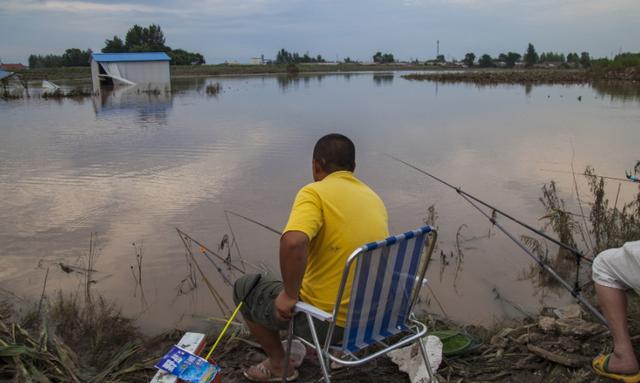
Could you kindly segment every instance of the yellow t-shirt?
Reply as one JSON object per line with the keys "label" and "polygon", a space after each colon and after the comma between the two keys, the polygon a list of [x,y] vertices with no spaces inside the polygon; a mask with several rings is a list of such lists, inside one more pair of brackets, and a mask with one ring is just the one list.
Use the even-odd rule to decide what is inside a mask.
{"label": "yellow t-shirt", "polygon": [[[386,209],[380,197],[364,183],[359,180],[349,171],[338,171],[330,174],[321,181],[306,185],[297,194],[284,232],[297,231],[305,233],[310,240],[308,260],[300,291],[300,297],[303,301],[313,305],[327,312],[332,313],[347,257],[357,248],[369,242],[385,239],[388,235],[388,217]],[[338,326],[344,327],[351,288],[352,277],[348,279],[337,321]]]}

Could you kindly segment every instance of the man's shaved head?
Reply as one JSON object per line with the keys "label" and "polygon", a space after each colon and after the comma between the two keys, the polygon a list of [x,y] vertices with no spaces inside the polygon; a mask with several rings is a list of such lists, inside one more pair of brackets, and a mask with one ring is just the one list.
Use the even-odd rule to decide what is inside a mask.
{"label": "man's shaved head", "polygon": [[337,171],[344,170],[353,172],[355,168],[355,147],[352,141],[342,134],[333,133],[325,136],[319,139],[314,147],[313,158],[326,173],[331,173]]}

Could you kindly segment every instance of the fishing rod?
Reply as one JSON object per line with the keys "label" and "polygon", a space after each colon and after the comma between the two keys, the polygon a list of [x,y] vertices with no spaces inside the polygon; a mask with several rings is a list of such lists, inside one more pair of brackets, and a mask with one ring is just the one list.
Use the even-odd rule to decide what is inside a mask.
{"label": "fishing rod", "polygon": [[255,220],[243,215],[230,210],[226,210],[223,212],[233,215],[260,226],[278,235],[284,234],[280,231],[272,227]]}
{"label": "fishing rod", "polygon": [[615,177],[598,175],[594,174],[580,173],[576,173],[569,171],[558,170],[544,169],[539,169],[542,171],[556,173],[568,174],[572,174],[586,176],[594,176],[598,178],[610,179],[611,180],[631,182],[639,182],[637,177],[633,176],[634,175],[627,174],[627,178]]}
{"label": "fishing rod", "polygon": [[[496,214],[500,214],[505,217],[532,231],[570,251],[576,255],[576,262],[579,269],[581,259],[592,261],[576,249],[559,241],[552,238],[536,229],[481,200],[465,192],[459,187],[455,187],[449,183],[407,162],[392,156],[388,155],[391,158],[410,167],[419,172],[430,177],[447,186],[455,190],[464,199],[476,209],[518,246],[544,270],[548,272],[554,278],[581,303],[597,318],[607,326],[607,322],[603,315],[589,302],[582,296],[577,277],[574,288],[567,282],[552,268],[542,259],[534,254],[518,239],[504,228],[497,220]],[[476,202],[492,210],[492,215],[487,214]]]}
{"label": "fishing rod", "polygon": [[462,196],[466,196],[471,199],[479,203],[510,220],[548,240],[569,251],[578,257],[585,260],[590,263],[592,263],[593,259],[585,255],[579,250],[562,242],[531,226],[518,219],[495,207],[464,191],[459,187],[457,187],[419,168],[412,164],[390,155],[387,156],[423,174],[428,176],[437,181],[453,189]]}

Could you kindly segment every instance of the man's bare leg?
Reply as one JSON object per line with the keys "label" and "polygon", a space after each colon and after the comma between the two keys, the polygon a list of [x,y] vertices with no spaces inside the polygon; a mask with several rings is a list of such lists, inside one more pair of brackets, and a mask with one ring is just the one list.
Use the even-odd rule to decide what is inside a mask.
{"label": "man's bare leg", "polygon": [[608,369],[609,372],[628,374],[636,374],[639,370],[639,366],[630,339],[627,320],[627,301],[626,294],[624,290],[603,286],[595,282],[595,289],[599,304],[607,320],[610,331],[613,337],[614,346],[614,350],[609,360]]}
{"label": "man's bare leg", "polygon": [[257,323],[247,320],[245,320],[251,332],[266,353],[268,358],[265,366],[271,370],[275,376],[282,376],[284,365],[284,350],[278,332],[265,327]]}

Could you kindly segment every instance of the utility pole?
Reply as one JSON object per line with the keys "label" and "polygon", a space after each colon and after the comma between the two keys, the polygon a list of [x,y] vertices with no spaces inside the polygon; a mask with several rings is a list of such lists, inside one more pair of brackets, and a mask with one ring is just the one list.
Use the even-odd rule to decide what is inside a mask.
{"label": "utility pole", "polygon": [[439,40],[437,40],[437,51],[436,60],[437,58],[440,54],[439,53]]}

